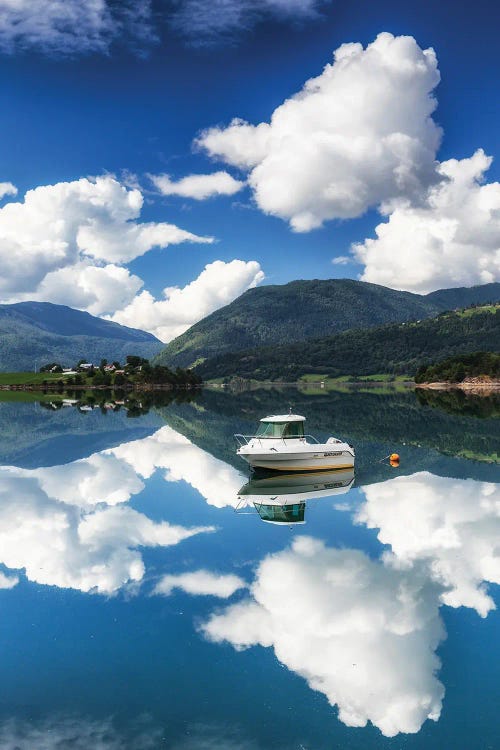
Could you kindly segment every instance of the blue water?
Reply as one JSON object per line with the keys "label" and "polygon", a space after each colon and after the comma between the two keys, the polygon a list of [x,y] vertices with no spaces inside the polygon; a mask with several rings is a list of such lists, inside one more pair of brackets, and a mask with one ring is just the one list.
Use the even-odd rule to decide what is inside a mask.
{"label": "blue water", "polygon": [[[488,750],[500,748],[499,695],[500,474],[496,460],[500,443],[499,409],[496,400],[428,401],[410,394],[319,394],[260,392],[237,394],[205,392],[191,402],[143,405],[142,414],[132,419],[125,406],[81,412],[77,407],[47,408],[36,404],[0,403],[0,653],[0,748],[140,750],[149,748],[247,750],[274,748],[371,750],[376,748]],[[251,431],[259,417],[277,410],[292,397],[295,411],[308,415],[308,430],[319,437],[333,432],[355,444],[357,453],[355,482],[329,491],[317,486],[267,489],[255,482],[246,490],[266,504],[274,496],[283,506],[305,501],[304,523],[264,523],[248,495],[238,494],[250,477],[233,453],[232,433]],[[399,469],[381,459],[394,450],[402,455]]]}

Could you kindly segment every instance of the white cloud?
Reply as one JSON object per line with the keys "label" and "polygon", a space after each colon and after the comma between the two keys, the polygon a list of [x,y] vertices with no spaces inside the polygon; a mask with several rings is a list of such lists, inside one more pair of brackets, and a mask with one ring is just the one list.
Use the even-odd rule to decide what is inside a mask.
{"label": "white cloud", "polygon": [[203,132],[196,143],[211,155],[238,167],[250,170],[249,182],[258,206],[265,212],[289,221],[294,231],[307,231],[322,224],[326,219],[358,217],[368,209],[402,196],[418,199],[435,179],[435,156],[442,133],[431,118],[437,104],[432,93],[440,79],[433,49],[421,50],[412,37],[397,37],[385,32],[365,49],[359,44],[345,44],[336,50],[334,62],[326,66],[321,75],[306,82],[301,92],[287,100],[274,111],[269,123],[264,122],[254,126],[236,118],[227,128],[214,127]]}
{"label": "white cloud", "polygon": [[127,502],[133,494],[139,494],[145,486],[132,467],[112,454],[104,452],[94,454],[87,458],[60,466],[40,468],[35,471],[22,469],[16,470],[16,476],[27,478],[36,477],[40,487],[48,497],[63,503],[81,508],[90,509],[103,501],[109,506]]}
{"label": "white cloud", "polygon": [[377,239],[366,239],[363,243],[352,246],[355,257],[365,265],[362,280],[420,293],[426,293],[440,288],[489,283],[500,279],[500,183],[480,184],[492,160],[480,148],[471,158],[459,160],[453,159],[440,164],[438,170],[442,182],[430,188],[425,206],[403,204],[395,207],[386,223],[379,224],[376,228]]}
{"label": "white cloud", "polygon": [[195,535],[216,531],[213,526],[198,526],[186,528],[163,521],[158,523],[129,507],[109,507],[91,514],[87,514],[80,524],[78,532],[81,542],[91,549],[97,549],[110,546],[118,547],[122,546],[173,546]]}
{"label": "white cloud", "polygon": [[110,312],[129,303],[142,285],[141,280],[119,265],[130,261],[156,247],[165,247],[187,241],[201,243],[211,242],[212,238],[200,237],[168,223],[138,223],[144,198],[138,189],[128,189],[111,175],[36,187],[27,192],[23,202],[9,202],[0,209],[0,294],[3,300],[9,302],[32,299],[66,303],[98,314]]}
{"label": "white cloud", "polygon": [[136,44],[156,41],[150,22],[150,0],[125,0],[117,4],[106,0],[0,0],[0,50],[8,53],[33,48],[49,54],[68,55],[96,52],[107,53],[112,42],[120,37]]}
{"label": "white cloud", "polygon": [[165,342],[169,341],[184,332],[192,325],[220,307],[229,303],[249,288],[256,286],[265,276],[256,260],[247,262],[236,260],[226,263],[219,260],[208,264],[198,277],[183,288],[175,287],[167,287],[164,291],[165,300],[155,300],[150,292],[144,291],[134,298],[128,306],[115,312],[110,319],[123,325],[139,327],[152,333]]}
{"label": "white cloud", "polygon": [[16,187],[10,182],[0,182],[0,200],[9,195],[15,196],[18,192]]}
{"label": "white cloud", "polygon": [[171,19],[172,26],[183,34],[195,45],[203,45],[215,43],[221,39],[230,39],[238,32],[249,29],[261,19],[267,17],[272,17],[284,20],[288,20],[314,17],[318,8],[324,4],[325,0],[181,0],[178,9],[173,15]]}
{"label": "white cloud", "polygon": [[174,589],[180,589],[189,594],[196,595],[204,595],[215,596],[221,598],[228,598],[238,590],[247,586],[245,581],[233,574],[216,574],[206,570],[198,570],[186,573],[173,575],[165,575],[157,584],[154,589],[153,593],[167,596],[171,594]]}
{"label": "white cloud", "polygon": [[157,469],[164,469],[166,481],[185,481],[200,493],[207,503],[216,507],[234,507],[239,503],[238,492],[246,477],[230,465],[206,452],[192,443],[185,437],[166,425],[149,438],[125,444],[113,449],[112,454],[131,465],[137,473],[146,478],[151,476]]}
{"label": "white cloud", "polygon": [[[132,495],[140,492],[145,486],[130,463],[119,457],[118,447],[115,452],[106,451],[66,465],[32,470],[4,466],[0,470],[0,563],[13,570],[24,569],[27,579],[42,584],[108,594],[113,594],[126,584],[143,580],[145,567],[139,547],[174,546],[195,535],[215,531],[214,526],[198,526],[187,528],[164,521],[153,521],[144,514],[124,505]],[[0,587],[15,585],[16,580],[0,574]],[[132,444],[139,453],[141,441]]]}
{"label": "white cloud", "polygon": [[150,175],[150,179],[160,192],[164,195],[176,195],[197,200],[204,200],[212,196],[227,195],[233,195],[242,189],[246,183],[235,179],[227,171],[220,171],[210,174],[193,174],[178,180],[174,181],[170,179],[169,175],[164,174],[158,175]]}
{"label": "white cloud", "polygon": [[67,305],[71,307],[85,310],[94,315],[101,315],[128,305],[134,298],[143,285],[143,281],[138,276],[131,274],[128,269],[114,264],[109,264],[102,266],[96,266],[87,261],[83,261],[70,266],[48,273],[38,286],[36,292],[29,292],[16,296],[17,302],[23,299],[30,300],[49,301],[53,303]]}
{"label": "white cloud", "polygon": [[127,44],[140,53],[158,41],[158,25],[165,19],[169,20],[172,27],[195,44],[209,44],[251,27],[262,18],[271,17],[286,21],[315,17],[317,8],[324,4],[327,0],[177,0],[159,7],[153,16],[151,0],[48,0],[0,0],[0,50],[7,53],[23,50],[33,49],[49,55],[73,55],[94,53],[109,54],[114,43],[118,42]]}
{"label": "white cloud", "polygon": [[352,259],[348,256],[337,256],[332,259],[332,264],[337,265],[345,265],[352,261]]}
{"label": "white cloud", "polygon": [[206,636],[215,642],[228,641],[239,649],[259,644],[265,647],[273,647],[280,662],[306,679],[310,687],[325,694],[330,703],[338,705],[340,721],[350,726],[364,726],[369,720],[387,736],[418,732],[425,719],[439,719],[444,688],[435,676],[440,665],[435,651],[444,634],[438,611],[438,591],[421,572],[396,570],[371,560],[360,551],[331,549],[311,537],[297,537],[289,549],[266,557],[260,564],[248,598],[210,617],[201,628]]}
{"label": "white cloud", "polygon": [[386,559],[393,564],[404,568],[427,563],[430,575],[447,588],[441,599],[445,604],[455,607],[464,606],[474,608],[483,618],[495,606],[484,582],[500,584],[500,484],[438,477],[423,471],[410,476],[401,477],[379,484],[363,487],[367,500],[357,513],[357,520],[372,528],[380,528],[378,538],[383,543],[391,546],[391,554]]}
{"label": "white cloud", "polygon": [[0,589],[9,589],[14,588],[18,583],[20,579],[16,576],[8,576],[0,570]]}

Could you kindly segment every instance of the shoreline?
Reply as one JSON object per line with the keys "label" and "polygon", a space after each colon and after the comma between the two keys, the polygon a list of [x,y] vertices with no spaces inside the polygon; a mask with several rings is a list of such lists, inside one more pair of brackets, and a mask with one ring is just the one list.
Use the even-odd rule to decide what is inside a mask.
{"label": "shoreline", "polygon": [[181,390],[194,390],[202,388],[203,384],[197,385],[193,385],[149,384],[129,384],[120,386],[108,385],[85,385],[65,384],[62,386],[55,383],[49,383],[44,385],[40,384],[4,384],[0,385],[0,391],[17,391],[40,392],[49,392],[98,391],[112,391],[139,392],[158,391]]}
{"label": "shoreline", "polygon": [[419,389],[442,391],[453,390],[460,390],[471,393],[475,393],[478,395],[488,395],[492,393],[500,391],[500,380],[494,380],[489,381],[481,380],[466,380],[462,382],[455,383],[444,381],[416,384],[414,388]]}

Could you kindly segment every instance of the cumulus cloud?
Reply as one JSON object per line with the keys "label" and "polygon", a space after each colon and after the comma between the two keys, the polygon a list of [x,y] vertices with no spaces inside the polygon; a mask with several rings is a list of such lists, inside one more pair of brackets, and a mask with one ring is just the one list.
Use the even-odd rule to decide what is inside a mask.
{"label": "cumulus cloud", "polygon": [[379,224],[375,230],[377,237],[352,246],[355,257],[365,265],[362,280],[420,293],[425,293],[446,287],[489,283],[500,279],[500,182],[481,184],[492,160],[479,148],[471,158],[459,160],[451,159],[440,164],[437,171],[442,181],[430,188],[425,205],[417,206],[407,203],[394,207],[387,222]]}
{"label": "cumulus cloud", "polygon": [[163,248],[186,241],[200,243],[213,242],[212,238],[199,236],[168,223],[138,222],[144,199],[139,189],[128,189],[111,175],[37,187],[27,192],[23,201],[9,202],[0,209],[0,296],[7,302],[32,299],[67,303],[95,313],[111,312],[130,302],[142,285],[142,281],[119,266],[157,247]]}
{"label": "cumulus cloud", "polygon": [[229,506],[234,507],[239,503],[238,491],[245,479],[244,475],[231,466],[193,444],[185,437],[168,426],[164,426],[149,438],[124,444],[111,450],[112,454],[130,465],[141,477],[148,478],[158,469],[164,469],[167,482],[185,481],[201,494],[207,503],[220,508]]}
{"label": "cumulus cloud", "polygon": [[299,93],[287,100],[274,111],[270,121],[254,125],[235,118],[228,127],[215,127],[202,132],[196,144],[213,157],[249,171],[249,182],[258,206],[265,212],[289,221],[294,231],[308,231],[330,219],[358,217],[371,207],[386,203],[401,196],[418,200],[435,179],[435,156],[442,132],[431,118],[437,103],[432,93],[439,80],[436,57],[432,49],[422,50],[412,37],[397,37],[383,32],[365,50],[360,43],[344,44],[336,50],[333,63],[327,65],[319,76],[308,81]]}
{"label": "cumulus cloud", "polygon": [[9,195],[16,195],[18,191],[16,187],[10,182],[0,182],[0,200]]}
{"label": "cumulus cloud", "polygon": [[35,292],[28,292],[16,295],[16,301],[29,300],[49,301],[53,303],[67,305],[74,308],[82,309],[94,315],[100,315],[128,305],[143,285],[143,281],[138,276],[131,274],[127,268],[112,263],[97,267],[88,261],[81,261],[71,265],[48,273],[39,284]]}
{"label": "cumulus cloud", "polygon": [[155,35],[151,25],[150,0],[125,0],[119,3],[113,3],[108,0],[0,0],[0,50],[7,53],[34,48],[44,53],[59,55],[71,55],[94,52],[107,53],[113,40],[121,38],[135,44],[155,41]]}
{"label": "cumulus cloud", "polygon": [[9,589],[14,588],[18,583],[20,579],[16,576],[9,576],[4,573],[0,570],[0,589]]}
{"label": "cumulus cloud", "polygon": [[193,174],[175,181],[165,174],[157,175],[150,175],[150,179],[160,192],[164,195],[176,195],[197,200],[204,200],[210,197],[221,195],[233,195],[245,186],[245,182],[237,180],[224,170],[209,174]]}
{"label": "cumulus cloud", "polygon": [[249,288],[254,287],[263,280],[264,274],[257,262],[236,260],[226,263],[219,260],[207,265],[198,277],[183,288],[171,287],[164,289],[164,299],[157,301],[149,291],[143,291],[138,295],[124,308],[115,312],[110,319],[123,325],[139,327],[152,333],[165,342],[169,341],[184,332],[192,325],[220,307],[229,303]]}
{"label": "cumulus cloud", "polygon": [[387,736],[418,732],[425,719],[439,719],[444,688],[435,676],[440,665],[435,651],[444,634],[438,611],[439,598],[437,588],[421,572],[396,570],[370,559],[360,551],[330,548],[320,541],[309,537],[297,537],[289,549],[266,557],[260,564],[248,598],[212,616],[201,627],[205,635],[215,642],[228,641],[239,649],[258,644],[273,648],[280,662],[306,679],[311,688],[323,692],[331,704],[338,706],[340,720],[350,726],[364,726],[369,720]]}
{"label": "cumulus cloud", "polygon": [[66,504],[88,509],[102,502],[109,506],[127,502],[131,496],[140,493],[144,488],[144,484],[132,467],[111,453],[104,452],[94,454],[89,457],[60,466],[40,468],[33,472],[33,470],[17,469],[16,476],[28,479],[35,477],[42,491],[50,498]]}
{"label": "cumulus cloud", "polygon": [[210,571],[204,570],[198,570],[191,572],[173,575],[165,575],[157,584],[154,589],[153,593],[167,596],[171,594],[174,589],[180,589],[188,594],[197,595],[204,595],[215,596],[221,598],[228,598],[239,589],[246,587],[245,581],[233,574],[216,574]]}
{"label": "cumulus cloud", "polygon": [[[66,465],[31,469],[0,467],[0,563],[13,570],[23,569],[28,579],[38,583],[101,593],[112,594],[132,582],[140,582],[146,573],[139,547],[176,545],[196,534],[215,532],[214,526],[183,527],[164,521],[154,521],[127,505],[130,498],[144,490],[144,481],[161,469],[168,482],[185,481],[200,493],[206,502],[217,507],[237,506],[238,490],[244,480],[244,474],[199,448],[167,425],[153,435],[106,450]],[[158,583],[156,593],[167,594],[174,588],[180,588],[188,593],[228,597],[246,583],[236,575],[197,570],[188,573],[164,576]],[[17,578],[0,572],[0,588],[8,588],[17,584]]]}
{"label": "cumulus cloud", "polygon": [[383,544],[390,545],[391,552],[386,561],[405,569],[424,563],[428,565],[429,574],[445,587],[441,601],[452,607],[472,607],[484,618],[496,605],[487,590],[486,582],[500,584],[500,484],[437,477],[425,471],[363,488],[366,500],[357,515],[357,521],[379,530],[378,538]]}
{"label": "cumulus cloud", "polygon": [[332,263],[335,265],[344,265],[348,264],[351,260],[352,259],[348,256],[341,255],[336,257],[332,259]]}
{"label": "cumulus cloud", "polygon": [[[23,569],[28,579],[38,583],[111,595],[129,583],[142,581],[145,573],[145,567],[139,547],[174,546],[195,535],[215,531],[213,526],[184,527],[164,521],[155,521],[124,504],[145,485],[129,463],[110,452],[105,452],[62,466],[30,470],[13,467],[0,468],[0,562],[12,570]],[[17,581],[0,573],[0,587],[14,585]]]}
{"label": "cumulus cloud", "polygon": [[171,18],[172,27],[179,31],[195,45],[202,45],[213,44],[225,39],[233,39],[236,33],[250,28],[263,18],[269,17],[282,20],[303,19],[317,15],[317,10],[326,0],[180,0],[178,8]]}

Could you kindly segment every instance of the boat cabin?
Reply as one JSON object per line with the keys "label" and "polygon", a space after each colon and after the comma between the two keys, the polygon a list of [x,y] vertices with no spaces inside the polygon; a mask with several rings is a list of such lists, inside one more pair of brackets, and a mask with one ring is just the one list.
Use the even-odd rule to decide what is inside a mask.
{"label": "boat cabin", "polygon": [[305,523],[304,517],[306,503],[302,501],[297,503],[285,505],[266,504],[254,503],[254,506],[262,520],[268,523],[281,524],[301,524]]}
{"label": "boat cabin", "polygon": [[256,433],[256,437],[260,439],[289,439],[293,438],[297,439],[304,438],[304,427],[305,417],[298,415],[289,414],[287,415],[274,415],[266,417],[260,420],[260,424]]}

